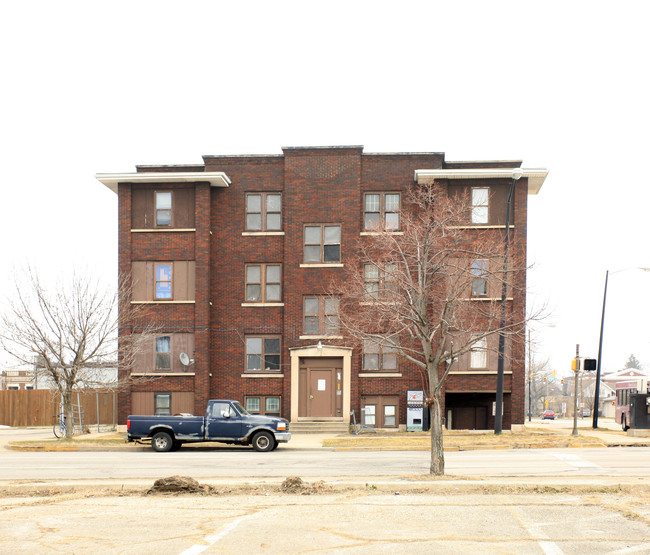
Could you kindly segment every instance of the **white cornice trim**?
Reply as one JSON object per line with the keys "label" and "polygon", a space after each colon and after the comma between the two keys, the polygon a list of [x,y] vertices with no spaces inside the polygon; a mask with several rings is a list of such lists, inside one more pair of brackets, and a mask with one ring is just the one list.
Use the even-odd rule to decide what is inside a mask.
{"label": "white cornice trim", "polygon": [[142,183],[152,183],[156,184],[163,183],[186,183],[207,182],[214,187],[228,187],[231,183],[230,178],[223,172],[138,172],[134,173],[95,174],[95,178],[117,194],[117,189],[118,183],[125,183],[129,184]]}
{"label": "white cornice trim", "polygon": [[486,168],[484,169],[427,169],[415,170],[415,181],[419,184],[430,184],[437,179],[481,179],[504,178],[512,178],[514,169],[523,172],[521,176],[528,179],[528,194],[533,195],[537,194],[541,188],[549,172],[547,169],[543,168],[532,169],[528,168]]}

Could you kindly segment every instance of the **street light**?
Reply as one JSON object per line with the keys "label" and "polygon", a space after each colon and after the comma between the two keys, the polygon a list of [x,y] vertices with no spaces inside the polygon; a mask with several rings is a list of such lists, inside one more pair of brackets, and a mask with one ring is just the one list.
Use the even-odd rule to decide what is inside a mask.
{"label": "street light", "polygon": [[[594,408],[592,420],[592,428],[597,430],[598,426],[599,399],[600,393],[601,359],[602,359],[602,349],[605,313],[607,290],[609,271],[607,269],[604,290],[601,322],[596,374],[594,401]],[[646,272],[650,272],[650,268],[642,267],[632,267],[630,268],[626,268],[612,272],[612,274],[618,273],[632,269],[638,269]]]}
{"label": "street light", "polygon": [[499,335],[498,352],[497,384],[496,397],[495,434],[499,435],[502,431],[503,398],[504,380],[504,364],[505,342],[504,330],[506,323],[507,272],[508,270],[508,255],[510,235],[509,231],[512,200],[516,183],[523,175],[523,170],[515,167],[512,171],[512,178],[507,200],[505,225],[504,244],[503,279],[501,297],[501,314]]}

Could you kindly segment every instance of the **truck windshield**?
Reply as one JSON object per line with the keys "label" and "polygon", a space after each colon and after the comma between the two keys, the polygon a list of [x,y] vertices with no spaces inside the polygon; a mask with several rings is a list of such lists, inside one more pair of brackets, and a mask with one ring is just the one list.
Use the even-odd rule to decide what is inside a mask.
{"label": "truck windshield", "polygon": [[240,414],[241,415],[247,415],[251,414],[237,401],[235,401],[234,400],[233,405]]}

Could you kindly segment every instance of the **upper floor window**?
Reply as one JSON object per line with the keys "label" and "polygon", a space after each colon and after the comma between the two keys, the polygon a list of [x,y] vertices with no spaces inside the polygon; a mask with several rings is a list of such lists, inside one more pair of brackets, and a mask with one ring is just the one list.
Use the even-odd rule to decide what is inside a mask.
{"label": "upper floor window", "polygon": [[375,230],[382,229],[394,231],[400,229],[400,193],[366,193],[364,200],[364,230]]}
{"label": "upper floor window", "polygon": [[155,265],[155,299],[165,299],[169,300],[172,299],[172,263],[159,263]]}
{"label": "upper floor window", "polygon": [[281,302],[281,266],[278,264],[251,264],[246,266],[246,302]]}
{"label": "upper floor window", "polygon": [[282,201],[280,193],[250,193],[246,195],[246,231],[277,231],[281,230],[281,213]]}
{"label": "upper floor window", "polygon": [[163,262],[145,261],[132,261],[132,302],[192,302],[195,298],[195,261],[184,261],[167,261]]}
{"label": "upper floor window", "polygon": [[304,263],[336,263],[340,262],[341,256],[341,225],[317,224],[319,225],[307,225],[304,229]]}
{"label": "upper floor window", "polygon": [[155,192],[155,218],[156,226],[172,226],[172,191],[167,191],[161,192]]}
{"label": "upper floor window", "polygon": [[156,354],[155,363],[156,370],[171,370],[171,340],[170,336],[162,336],[156,338],[155,343]]}
{"label": "upper floor window", "polygon": [[488,260],[476,260],[472,262],[472,296],[487,296],[488,292],[487,280],[488,264]]}
{"label": "upper floor window", "polygon": [[489,220],[489,188],[485,187],[479,188],[472,188],[472,215],[471,219],[473,224],[487,224]]}
{"label": "upper floor window", "polygon": [[335,335],[339,333],[339,319],[338,315],[339,309],[339,302],[338,298],[327,297],[323,296],[304,297],[304,322],[303,329],[305,334],[310,335]]}
{"label": "upper floor window", "polygon": [[380,342],[375,340],[369,339],[364,341],[363,366],[364,370],[397,370],[397,351],[394,344],[389,341]]}
{"label": "upper floor window", "polygon": [[470,355],[470,368],[487,368],[487,337],[482,337],[475,342],[471,348]]}
{"label": "upper floor window", "polygon": [[396,268],[396,264],[386,264],[381,268],[373,264],[365,264],[364,267],[365,292],[368,299],[378,299],[386,296],[387,291],[395,291]]}
{"label": "upper floor window", "polygon": [[160,231],[170,229],[194,230],[195,226],[195,186],[191,184],[186,185],[176,184],[165,189],[152,187],[151,185],[133,185],[131,189],[131,229],[135,231],[150,230],[156,229]]}
{"label": "upper floor window", "polygon": [[[170,372],[174,373],[191,372],[194,355],[194,333],[180,333],[164,333],[154,337],[138,338],[136,334],[131,336],[139,347],[133,358],[133,372],[140,373],[163,373]],[[184,364],[180,354],[185,353],[190,360],[189,365]]]}
{"label": "upper floor window", "polygon": [[261,337],[246,337],[246,370],[250,372],[271,371],[278,371],[280,368],[280,337],[276,336]]}

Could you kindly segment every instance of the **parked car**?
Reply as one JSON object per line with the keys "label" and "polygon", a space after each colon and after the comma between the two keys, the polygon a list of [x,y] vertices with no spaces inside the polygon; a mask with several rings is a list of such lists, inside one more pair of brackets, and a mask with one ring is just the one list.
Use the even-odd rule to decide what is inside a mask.
{"label": "parked car", "polygon": [[592,414],[591,413],[590,409],[584,408],[583,407],[581,416],[584,417],[588,417]]}
{"label": "parked car", "polygon": [[554,411],[546,409],[542,414],[542,418],[543,420],[546,419],[554,420],[555,419],[555,415]]}

